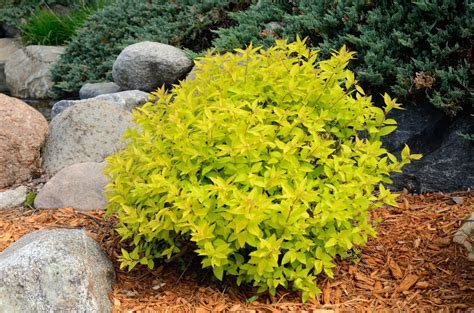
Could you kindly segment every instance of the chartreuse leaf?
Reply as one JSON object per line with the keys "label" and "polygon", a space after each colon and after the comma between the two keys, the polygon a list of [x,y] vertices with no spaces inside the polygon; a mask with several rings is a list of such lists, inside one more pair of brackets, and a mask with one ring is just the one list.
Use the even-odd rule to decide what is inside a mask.
{"label": "chartreuse leaf", "polygon": [[394,126],[385,126],[380,129],[378,134],[380,135],[378,136],[384,136],[389,134],[393,132],[398,127]]}
{"label": "chartreuse leaf", "polygon": [[[395,197],[381,182],[388,182],[390,173],[400,171],[404,165],[421,156],[411,154],[408,146],[403,150],[400,161],[381,146],[380,137],[395,131],[396,121],[384,118],[389,110],[400,107],[390,96],[384,95],[385,107],[377,109],[358,84],[354,73],[346,68],[355,53],[343,47],[326,60],[318,60],[316,52],[307,48],[304,39],[298,38],[293,44],[280,39],[268,51],[254,46],[217,56],[210,51],[196,63],[195,79],[183,81],[169,90],[163,87],[152,93],[151,101],[133,111],[135,127],[125,132],[125,147],[108,158],[105,171],[110,180],[107,186],[108,214],[117,216],[116,231],[128,247],[119,258],[122,268],[132,269],[139,264],[151,268],[187,249],[200,256],[203,267],[211,267],[215,277],[236,276],[237,284],[248,283],[274,294],[279,286],[300,291],[303,301],[313,298],[320,292],[315,283],[316,275],[333,276],[334,258],[346,256],[355,245],[362,245],[376,232],[368,220],[369,210],[384,203],[395,205]],[[359,135],[365,132],[371,135],[362,140]]]}
{"label": "chartreuse leaf", "polygon": [[337,243],[337,239],[335,238],[330,238],[325,244],[325,248],[327,248],[335,246]]}
{"label": "chartreuse leaf", "polygon": [[224,279],[223,278],[224,268],[223,266],[217,266],[213,267],[213,272],[217,279],[218,278],[220,280]]}

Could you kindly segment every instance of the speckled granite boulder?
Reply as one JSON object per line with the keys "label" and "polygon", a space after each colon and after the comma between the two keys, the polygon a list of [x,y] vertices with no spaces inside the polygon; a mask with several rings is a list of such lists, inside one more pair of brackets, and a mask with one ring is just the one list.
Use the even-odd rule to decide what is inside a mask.
{"label": "speckled granite boulder", "polygon": [[99,245],[82,230],[63,229],[35,231],[24,236],[0,253],[0,312],[16,313],[39,312],[111,312],[111,304],[108,297],[115,279],[114,267]]}
{"label": "speckled granite boulder", "polygon": [[120,149],[123,143],[121,140],[123,132],[131,125],[132,114],[128,111],[119,107],[114,103],[109,101],[95,100],[101,102],[88,101],[83,103],[79,103],[70,107],[52,120],[49,126],[49,133],[43,151],[43,168],[49,176],[53,176],[61,170],[66,167],[73,164],[87,162],[102,162],[109,155]]}
{"label": "speckled granite boulder", "polygon": [[114,63],[112,72],[114,80],[123,90],[137,89],[145,91],[153,91],[165,84],[172,84],[185,77],[188,72],[192,69],[193,63],[182,50],[172,46],[156,42],[149,42],[147,41],[134,44],[127,47],[121,52]]}

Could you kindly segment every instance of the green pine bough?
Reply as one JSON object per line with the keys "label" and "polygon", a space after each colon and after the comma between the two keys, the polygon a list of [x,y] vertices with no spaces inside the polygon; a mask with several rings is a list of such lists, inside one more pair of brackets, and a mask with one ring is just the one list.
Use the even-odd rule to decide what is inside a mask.
{"label": "green pine bough", "polygon": [[182,82],[170,91],[159,89],[148,103],[133,112],[136,127],[127,131],[124,139],[129,141],[125,148],[107,159],[106,173],[110,179],[107,189],[108,213],[118,216],[116,231],[130,247],[123,250],[119,262],[130,270],[139,264],[147,265],[151,270],[157,263],[169,259],[191,246],[202,259],[202,267],[211,267],[217,279],[234,276],[238,284],[249,283],[274,295],[278,286],[301,291],[303,302],[321,292],[314,281],[320,273],[332,277],[336,258],[348,257],[355,246],[363,245],[376,233],[369,218],[369,210],[385,204],[395,205],[395,195],[383,187],[391,172],[400,172],[403,166],[421,155],[411,155],[408,146],[403,150],[400,160],[382,148],[380,138],[396,129],[396,120],[386,118],[386,113],[400,105],[385,94],[385,108],[376,107],[355,80],[354,73],[346,68],[354,53],[342,48],[326,60],[317,61],[317,52],[308,49],[304,41],[298,39],[291,44],[281,40],[267,50],[252,47],[221,55],[207,54],[196,63],[195,79]]}
{"label": "green pine bough", "polygon": [[345,45],[358,52],[356,61],[351,64],[362,84],[369,86],[375,95],[378,90],[389,89],[395,95],[405,101],[428,102],[450,115],[455,115],[474,103],[473,79],[471,73],[474,14],[474,2],[465,0],[427,1],[384,0],[374,1],[361,0],[353,1],[281,1],[261,0],[258,5],[253,5],[247,11],[232,13],[230,16],[238,25],[217,30],[218,36],[212,43],[221,51],[229,51],[238,47],[243,47],[250,42],[267,47],[278,37],[295,41],[296,35],[307,36],[309,44],[320,49],[322,56],[328,56],[332,47]]}

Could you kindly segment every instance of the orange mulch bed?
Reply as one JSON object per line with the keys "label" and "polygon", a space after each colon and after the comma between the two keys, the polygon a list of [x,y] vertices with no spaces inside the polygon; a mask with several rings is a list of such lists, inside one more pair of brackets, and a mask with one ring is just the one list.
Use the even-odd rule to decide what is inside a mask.
{"label": "orange mulch bed", "polygon": [[[214,312],[227,311],[250,312],[406,312],[410,311],[443,312],[471,312],[474,308],[474,262],[469,262],[465,249],[451,242],[452,236],[474,209],[474,193],[443,194],[437,193],[422,195],[402,194],[399,198],[399,208],[387,207],[374,210],[371,217],[383,220],[377,227],[378,237],[371,239],[361,252],[359,262],[339,261],[334,279],[321,278],[318,284],[324,292],[316,299],[302,305],[297,293],[280,290],[275,297],[263,295],[254,300],[255,291],[248,287],[238,287],[232,282],[217,282],[208,271],[199,270],[196,261],[174,265],[166,264],[153,271],[142,269],[128,273],[120,271],[116,262],[117,283],[110,295],[114,312]],[[71,209],[47,210],[23,210],[0,210],[0,251],[25,234],[34,230],[57,228],[85,228],[103,247],[114,261],[120,251],[120,240],[113,232],[114,220],[104,220],[102,211],[77,212]]]}

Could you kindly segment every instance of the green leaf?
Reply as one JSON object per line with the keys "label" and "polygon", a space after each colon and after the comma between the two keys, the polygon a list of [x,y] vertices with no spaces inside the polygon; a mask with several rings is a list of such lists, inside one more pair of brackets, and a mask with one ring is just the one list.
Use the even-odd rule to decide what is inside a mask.
{"label": "green leaf", "polygon": [[384,126],[386,127],[382,127],[379,131],[379,135],[381,136],[384,136],[389,134],[396,130],[397,126]]}
{"label": "green leaf", "polygon": [[409,159],[410,155],[410,147],[409,149],[408,145],[405,145],[401,153],[402,158],[403,160],[408,159]]}
{"label": "green leaf", "polygon": [[334,238],[330,238],[327,242],[326,240],[325,247],[326,248],[328,248],[336,245],[337,244],[337,240]]}
{"label": "green leaf", "polygon": [[214,266],[213,268],[213,272],[216,277],[217,278],[222,281],[223,277],[223,275],[224,267],[220,266]]}
{"label": "green leaf", "polygon": [[257,295],[255,295],[251,297],[246,299],[247,304],[248,303],[251,303],[257,300],[258,300],[259,296]]}

